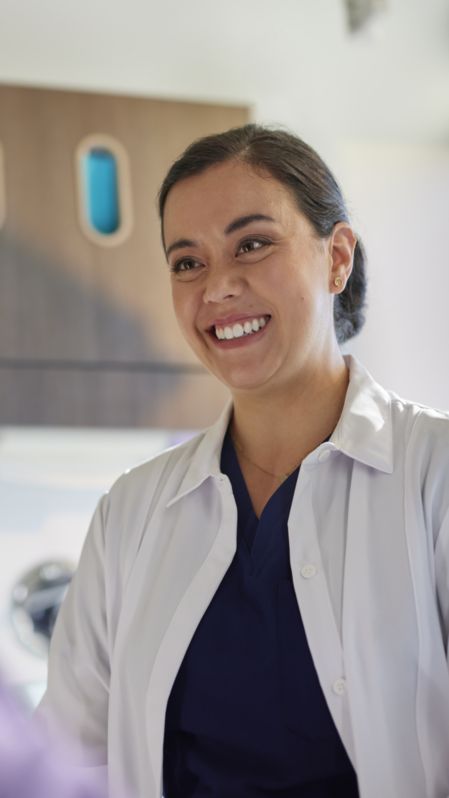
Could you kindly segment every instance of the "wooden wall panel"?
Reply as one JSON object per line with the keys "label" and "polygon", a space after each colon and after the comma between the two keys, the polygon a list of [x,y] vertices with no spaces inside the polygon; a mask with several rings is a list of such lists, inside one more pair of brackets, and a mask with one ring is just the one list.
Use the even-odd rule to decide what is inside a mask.
{"label": "wooden wall panel", "polygon": [[193,373],[158,369],[145,371],[108,368],[83,369],[73,366],[68,370],[61,362],[43,369],[38,361],[35,365],[27,363],[21,368],[1,368],[0,373],[0,404],[2,425],[86,426],[103,427],[156,427],[186,429],[199,429],[213,422],[226,401],[227,395],[216,380],[204,371]]}
{"label": "wooden wall panel", "polygon": [[[115,416],[112,399],[108,399],[108,424],[149,424],[162,415],[145,411],[153,382],[158,396],[170,385],[170,407],[173,403],[174,375],[168,378],[164,368],[179,369],[178,410],[171,421],[163,415],[169,426],[183,426],[187,417],[184,399],[213,381],[202,373],[184,370],[197,362],[177,330],[171,306],[168,274],[161,247],[156,205],[156,192],[171,161],[196,137],[247,122],[247,108],[8,86],[0,86],[0,142],[3,151],[6,194],[5,222],[0,232],[0,378],[3,384],[3,402],[0,406],[0,423],[15,423],[14,404],[10,398],[17,392],[17,423],[60,423],[100,423],[101,408],[94,409],[92,369],[84,375],[82,363],[89,369],[98,362],[100,371],[96,402],[101,400],[107,364],[111,364],[111,383],[117,396]],[[134,223],[129,239],[115,247],[104,247],[88,240],[79,227],[75,155],[79,142],[90,134],[106,134],[118,140],[129,156]],[[51,370],[52,361],[69,364],[66,380],[71,384],[73,364],[80,364],[77,379],[78,412],[64,390],[55,392],[64,398],[65,410],[55,406],[54,393],[57,377]],[[207,415],[213,418],[226,395],[224,389],[213,389]],[[22,387],[33,393],[33,378],[42,396],[40,411],[20,394]],[[123,385],[129,384],[129,390],[119,386],[120,365],[137,369],[131,382],[125,369]],[[30,363],[30,372],[25,375],[25,364]],[[31,368],[33,362],[40,364],[38,369]]]}

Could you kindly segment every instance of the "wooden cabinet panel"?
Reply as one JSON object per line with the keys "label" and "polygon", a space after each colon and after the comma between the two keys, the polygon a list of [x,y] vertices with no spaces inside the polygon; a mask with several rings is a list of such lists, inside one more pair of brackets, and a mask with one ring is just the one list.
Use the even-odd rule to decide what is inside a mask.
{"label": "wooden cabinet panel", "polygon": [[0,399],[1,425],[87,426],[102,427],[157,427],[187,429],[198,429],[214,422],[228,395],[216,380],[204,371],[196,373],[178,369],[165,371],[161,368],[142,370],[96,366],[90,369],[74,365],[69,369],[59,362],[51,366],[26,362],[9,368],[4,364],[0,371]]}
{"label": "wooden cabinet panel", "polygon": [[[171,161],[196,137],[245,123],[249,116],[246,108],[42,89],[0,86],[0,142],[4,156],[5,220],[0,232],[0,374],[4,401],[0,405],[0,423],[98,423],[107,405],[108,424],[148,424],[161,413],[146,413],[149,395],[162,396],[166,387],[172,408],[174,390],[179,405],[169,426],[186,426],[186,397],[199,396],[207,383],[210,388],[209,416],[215,416],[226,392],[212,387],[212,380],[197,369],[185,371],[196,362],[179,334],[171,306],[168,274],[161,247],[156,205],[156,192]],[[79,223],[76,151],[82,139],[95,133],[113,137],[125,149],[129,167],[134,222],[128,239],[116,246],[102,246],[86,238]],[[58,364],[57,374],[62,381],[64,361],[69,365],[64,378],[67,386],[75,380],[73,366],[79,365],[70,403],[65,389],[56,390],[58,378],[50,366]],[[110,391],[105,389],[108,367],[111,373]],[[96,363],[100,372],[96,383],[92,369]],[[124,370],[122,383],[119,378],[121,364]],[[136,368],[131,380],[128,367]],[[166,366],[174,370],[167,377]]]}

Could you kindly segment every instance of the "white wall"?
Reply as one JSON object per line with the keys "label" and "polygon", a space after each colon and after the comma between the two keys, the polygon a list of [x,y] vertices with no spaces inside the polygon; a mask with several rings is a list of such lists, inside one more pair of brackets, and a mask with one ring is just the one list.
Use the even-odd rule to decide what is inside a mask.
{"label": "white wall", "polygon": [[448,367],[449,325],[449,148],[416,146],[358,141],[347,143],[341,155],[347,195],[354,210],[354,222],[369,253],[369,287],[367,320],[363,332],[347,348],[363,360],[384,385],[402,395],[449,411],[449,371]]}
{"label": "white wall", "polygon": [[449,330],[446,309],[448,235],[447,231],[449,132],[449,8],[446,0],[389,0],[387,13],[378,20],[377,31],[350,38],[341,0],[190,0],[189,4],[174,0],[47,0],[0,0],[0,81],[189,99],[249,103],[257,120],[288,125],[316,147],[335,170],[355,211],[358,226],[364,234],[370,257],[370,307],[367,328],[353,347],[380,380],[401,392],[427,403],[449,407],[449,379],[444,368]]}

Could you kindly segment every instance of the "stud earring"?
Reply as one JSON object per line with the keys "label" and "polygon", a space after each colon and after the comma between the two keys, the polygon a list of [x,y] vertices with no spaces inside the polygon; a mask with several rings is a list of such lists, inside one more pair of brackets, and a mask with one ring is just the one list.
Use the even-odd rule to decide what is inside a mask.
{"label": "stud earring", "polygon": [[341,288],[343,284],[343,281],[341,277],[337,276],[334,280],[334,284],[337,288]]}

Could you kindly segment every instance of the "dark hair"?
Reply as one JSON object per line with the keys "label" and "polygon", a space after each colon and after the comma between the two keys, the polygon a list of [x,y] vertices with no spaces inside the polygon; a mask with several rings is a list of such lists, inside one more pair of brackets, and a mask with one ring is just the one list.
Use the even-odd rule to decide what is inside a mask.
{"label": "dark hair", "polygon": [[[242,161],[257,169],[264,170],[289,189],[294,197],[298,207],[306,216],[319,237],[327,237],[339,221],[349,221],[348,213],[340,187],[329,169],[317,153],[297,136],[279,129],[274,129],[254,124],[248,124],[216,135],[211,135],[194,141],[172,165],[165,178],[159,193],[159,212],[162,221],[167,195],[174,185],[185,178],[199,174],[214,165],[233,159]],[[364,313],[366,290],[365,255],[363,246],[358,239],[355,250],[352,273],[343,292],[334,296],[334,320],[337,339],[341,344],[356,335],[361,329],[365,320]]]}

